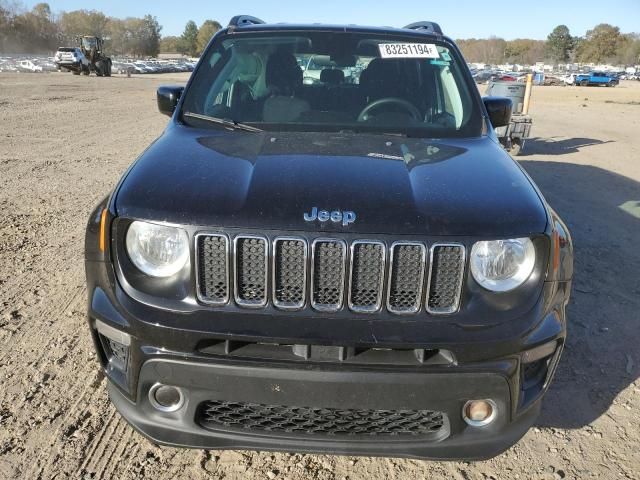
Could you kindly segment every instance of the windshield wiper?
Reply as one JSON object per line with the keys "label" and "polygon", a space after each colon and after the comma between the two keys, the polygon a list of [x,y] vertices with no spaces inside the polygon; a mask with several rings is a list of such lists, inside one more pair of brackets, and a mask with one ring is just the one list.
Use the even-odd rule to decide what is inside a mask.
{"label": "windshield wiper", "polygon": [[238,121],[224,119],[190,112],[184,112],[183,116],[188,118],[192,118],[216,124],[232,130],[241,130],[251,132],[262,132],[263,130],[249,125],[237,122]]}

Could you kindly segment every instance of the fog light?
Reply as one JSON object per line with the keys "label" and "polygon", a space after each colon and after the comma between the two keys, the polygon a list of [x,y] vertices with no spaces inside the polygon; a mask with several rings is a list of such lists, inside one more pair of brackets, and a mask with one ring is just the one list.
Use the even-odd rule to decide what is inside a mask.
{"label": "fog light", "polygon": [[149,391],[149,399],[153,407],[164,412],[172,412],[176,411],[182,407],[184,403],[184,396],[181,389],[177,387],[159,384],[155,384]]}
{"label": "fog light", "polygon": [[486,399],[488,400],[473,400],[467,401],[463,408],[463,417],[466,423],[472,426],[477,427],[486,425],[490,423],[495,419],[497,412],[497,407],[494,401]]}

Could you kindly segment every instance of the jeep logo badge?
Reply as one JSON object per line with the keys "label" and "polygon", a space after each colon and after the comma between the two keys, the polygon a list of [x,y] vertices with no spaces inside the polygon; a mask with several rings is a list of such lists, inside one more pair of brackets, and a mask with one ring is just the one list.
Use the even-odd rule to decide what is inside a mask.
{"label": "jeep logo badge", "polygon": [[335,211],[318,210],[318,207],[313,207],[310,213],[304,213],[304,220],[307,222],[312,222],[316,220],[322,222],[326,222],[330,220],[334,223],[342,223],[343,226],[347,226],[355,222],[356,218],[355,212],[351,211],[341,211],[337,210]]}

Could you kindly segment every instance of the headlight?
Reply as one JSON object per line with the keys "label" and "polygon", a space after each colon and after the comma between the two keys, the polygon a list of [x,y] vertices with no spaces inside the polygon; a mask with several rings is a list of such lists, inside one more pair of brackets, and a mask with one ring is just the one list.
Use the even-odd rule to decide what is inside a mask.
{"label": "headlight", "polygon": [[474,244],[471,252],[470,265],[471,271],[475,280],[486,289],[498,292],[504,292],[512,290],[524,283],[532,273],[535,262],[535,248],[530,238],[519,238],[515,239],[490,241],[480,241]]}
{"label": "headlight", "polygon": [[135,266],[146,274],[155,277],[169,277],[181,270],[189,258],[189,243],[187,233],[179,228],[160,225],[138,221],[134,221],[129,227],[126,236],[126,246],[129,257]]}

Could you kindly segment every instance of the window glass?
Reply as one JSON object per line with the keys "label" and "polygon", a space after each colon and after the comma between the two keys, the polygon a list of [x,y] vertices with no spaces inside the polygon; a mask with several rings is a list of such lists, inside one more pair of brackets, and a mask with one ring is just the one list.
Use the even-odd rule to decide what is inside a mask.
{"label": "window glass", "polygon": [[[183,111],[253,125],[266,130],[333,131],[340,130],[369,131],[435,137],[480,135],[482,127],[481,111],[469,89],[466,66],[456,52],[444,43],[436,43],[428,37],[382,35],[378,34],[319,32],[237,33],[223,36],[209,49],[186,94]],[[193,123],[187,115],[182,117],[186,123]]]}

